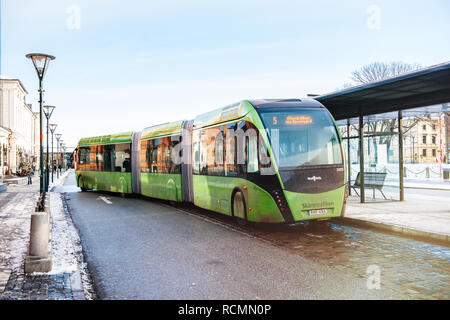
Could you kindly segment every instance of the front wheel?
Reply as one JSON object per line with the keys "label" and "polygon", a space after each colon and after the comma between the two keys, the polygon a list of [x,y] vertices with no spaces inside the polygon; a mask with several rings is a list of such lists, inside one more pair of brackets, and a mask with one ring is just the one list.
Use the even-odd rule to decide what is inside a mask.
{"label": "front wheel", "polygon": [[246,227],[247,225],[247,210],[243,193],[240,191],[238,191],[234,194],[232,206],[233,208],[233,215],[235,218],[238,225],[242,227]]}
{"label": "front wheel", "polygon": [[84,187],[84,181],[83,177],[80,176],[78,180],[78,184],[80,187],[82,192],[86,192],[87,190],[88,189]]}

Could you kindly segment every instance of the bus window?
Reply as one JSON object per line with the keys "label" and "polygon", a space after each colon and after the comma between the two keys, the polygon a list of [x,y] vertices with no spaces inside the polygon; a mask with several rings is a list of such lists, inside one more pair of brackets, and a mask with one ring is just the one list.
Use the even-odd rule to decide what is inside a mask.
{"label": "bus window", "polygon": [[199,151],[200,145],[200,131],[194,131],[193,134],[193,173],[196,174],[200,174],[200,149]]}
{"label": "bus window", "polygon": [[131,144],[127,143],[125,144],[116,144],[114,150],[114,166],[115,172],[131,172]]}
{"label": "bus window", "polygon": [[114,167],[112,164],[114,145],[105,145],[103,149],[103,157],[104,167],[104,171],[108,172],[112,172],[114,168]]}
{"label": "bus window", "polygon": [[236,129],[236,124],[229,124],[224,128],[225,146],[225,176],[237,176],[238,172],[237,162],[236,155],[236,138],[234,133]]}
{"label": "bus window", "polygon": [[215,127],[202,130],[201,151],[202,167],[203,171],[202,174],[214,176],[223,175],[224,173],[223,162],[223,141],[222,132],[219,127]]}
{"label": "bus window", "polygon": [[151,140],[142,140],[141,143],[140,159],[141,167],[141,172],[145,173],[149,173],[151,154]]}
{"label": "bus window", "polygon": [[[265,126],[268,130],[272,151],[274,154],[279,169],[295,169],[307,166],[330,165],[338,165],[343,163],[343,158],[341,152],[339,138],[337,133],[337,129],[330,114],[324,109],[304,109],[294,110],[281,111],[273,111],[269,110],[261,113],[261,117]],[[276,123],[272,122],[274,116],[278,117]]]}
{"label": "bus window", "polygon": [[250,173],[255,173],[259,171],[258,156],[258,152],[257,141],[258,139],[256,134],[248,136],[247,137],[247,172]]}
{"label": "bus window", "polygon": [[[167,160],[169,163],[169,168],[168,173],[178,174],[181,173],[181,151],[182,153],[180,146],[178,146],[181,142],[181,136],[179,135],[175,135],[167,139],[170,139],[170,152],[168,156]],[[178,159],[178,163],[174,162],[172,158],[172,156],[177,158]],[[175,153],[178,151],[178,154]]]}
{"label": "bus window", "polygon": [[89,147],[80,147],[78,152],[79,152],[78,160],[79,168],[79,169],[85,171],[87,168],[88,163],[89,165]]}
{"label": "bus window", "polygon": [[104,146],[97,146],[96,155],[96,171],[104,171]]}
{"label": "bus window", "polygon": [[152,140],[151,156],[150,171],[152,173],[157,173],[158,171],[158,148],[161,143],[160,139],[156,139]]}
{"label": "bus window", "polygon": [[220,128],[217,132],[214,143],[214,174],[217,175],[224,175],[224,151],[223,153],[224,146],[223,131],[223,127],[220,127]]}

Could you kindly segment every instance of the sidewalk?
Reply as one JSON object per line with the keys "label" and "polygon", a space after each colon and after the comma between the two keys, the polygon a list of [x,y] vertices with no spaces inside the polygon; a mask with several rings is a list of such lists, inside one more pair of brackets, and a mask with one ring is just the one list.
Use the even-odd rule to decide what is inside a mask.
{"label": "sidewalk", "polygon": [[408,198],[404,201],[389,201],[366,203],[360,203],[359,197],[349,197],[347,201],[347,207],[345,217],[342,221],[357,224],[364,225],[426,239],[431,239],[450,244],[450,197],[426,195],[418,194]]}
{"label": "sidewalk", "polygon": [[[414,179],[404,178],[404,188],[418,189],[441,190],[450,190],[450,180],[436,179]],[[384,184],[386,186],[399,187],[399,180],[387,179]]]}
{"label": "sidewalk", "polygon": [[[34,176],[32,185],[9,185],[6,193],[0,194],[0,300],[46,299],[67,299],[82,300],[91,298],[90,294],[84,284],[87,278],[78,236],[70,217],[65,212],[61,193],[49,192],[51,206],[52,270],[48,273],[41,273],[25,274],[23,265],[29,241],[30,215],[33,210],[39,194],[39,176]],[[62,184],[70,171],[66,171],[59,179],[55,179],[54,183],[49,186],[50,192],[54,187]]]}

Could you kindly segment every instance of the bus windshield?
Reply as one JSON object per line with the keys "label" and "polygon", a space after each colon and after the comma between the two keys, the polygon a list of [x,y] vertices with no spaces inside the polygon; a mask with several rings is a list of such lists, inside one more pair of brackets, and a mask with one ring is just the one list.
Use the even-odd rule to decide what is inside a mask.
{"label": "bus windshield", "polygon": [[280,169],[293,169],[305,166],[331,165],[342,164],[343,162],[338,134],[334,122],[326,109],[297,109],[284,111],[278,110],[262,110],[260,114],[270,138],[272,150]]}

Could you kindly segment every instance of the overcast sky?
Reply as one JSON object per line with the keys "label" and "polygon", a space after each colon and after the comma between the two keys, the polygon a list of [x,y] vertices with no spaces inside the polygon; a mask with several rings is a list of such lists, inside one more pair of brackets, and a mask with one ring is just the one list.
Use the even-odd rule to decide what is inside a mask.
{"label": "overcast sky", "polygon": [[327,93],[335,90],[350,82],[349,73],[365,64],[377,61],[401,61],[429,66],[450,60],[450,4],[449,0],[409,1],[343,0],[318,1],[266,0],[189,1],[98,0],[2,0],[2,75],[22,80],[29,93],[27,100],[38,111],[38,79],[31,62],[24,57],[27,52],[43,52],[57,56],[50,66],[44,83],[46,103],[57,107],[52,118],[67,145],[75,146],[80,137],[143,129],[159,123],[194,117],[201,113],[247,98],[284,98],[303,97],[308,93]]}

